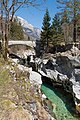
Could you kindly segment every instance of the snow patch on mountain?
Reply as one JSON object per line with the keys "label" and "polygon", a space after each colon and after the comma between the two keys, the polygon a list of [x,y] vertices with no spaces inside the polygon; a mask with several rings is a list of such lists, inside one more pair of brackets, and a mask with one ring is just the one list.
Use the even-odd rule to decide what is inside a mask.
{"label": "snow patch on mountain", "polygon": [[23,28],[25,33],[34,38],[34,40],[36,40],[40,39],[40,35],[41,31],[40,29],[33,26],[24,19],[18,16],[19,17],[17,17]]}

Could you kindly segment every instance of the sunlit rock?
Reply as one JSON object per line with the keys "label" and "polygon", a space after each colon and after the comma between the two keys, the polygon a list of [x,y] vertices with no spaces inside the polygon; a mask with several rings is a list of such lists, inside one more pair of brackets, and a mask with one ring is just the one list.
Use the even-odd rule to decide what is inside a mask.
{"label": "sunlit rock", "polygon": [[41,85],[42,84],[41,75],[38,73],[34,71],[30,71],[30,80],[31,82],[35,82],[35,84]]}
{"label": "sunlit rock", "polygon": [[[80,102],[80,58],[79,56],[75,56],[69,55],[68,57],[68,54],[65,55],[61,53],[60,55],[60,52],[58,56],[57,54],[57,56],[52,58],[52,57],[47,60],[46,61],[48,62],[43,62],[45,61],[44,59],[42,64],[41,62],[41,69],[40,69],[37,71],[41,73],[39,74],[43,74],[41,75],[51,79],[52,82],[56,81],[57,82],[63,85],[64,89],[68,92],[72,93],[74,97],[76,103],[78,104],[78,99]],[[78,53],[80,51],[75,48],[75,49]],[[73,48],[72,49],[73,51]]]}

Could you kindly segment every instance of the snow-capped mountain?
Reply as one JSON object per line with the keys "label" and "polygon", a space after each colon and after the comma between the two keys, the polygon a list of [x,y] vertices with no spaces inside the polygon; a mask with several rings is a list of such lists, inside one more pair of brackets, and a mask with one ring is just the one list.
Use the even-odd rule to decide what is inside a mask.
{"label": "snow-capped mountain", "polygon": [[40,37],[41,30],[40,29],[33,26],[24,19],[20,17],[17,17],[22,26],[25,33],[26,34],[30,36],[35,40],[38,40]]}

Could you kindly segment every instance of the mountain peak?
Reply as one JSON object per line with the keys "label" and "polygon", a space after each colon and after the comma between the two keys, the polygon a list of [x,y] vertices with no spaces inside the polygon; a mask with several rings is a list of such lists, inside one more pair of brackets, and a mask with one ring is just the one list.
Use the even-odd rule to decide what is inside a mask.
{"label": "mountain peak", "polygon": [[25,27],[33,29],[34,28],[31,24],[27,22],[28,21],[20,17],[18,17],[18,19],[21,23],[22,26]]}
{"label": "mountain peak", "polygon": [[40,29],[35,27],[29,23],[28,24],[27,20],[24,19],[18,16],[17,17],[23,28],[24,32],[30,36],[35,40],[39,40],[40,39],[40,35],[41,31]]}

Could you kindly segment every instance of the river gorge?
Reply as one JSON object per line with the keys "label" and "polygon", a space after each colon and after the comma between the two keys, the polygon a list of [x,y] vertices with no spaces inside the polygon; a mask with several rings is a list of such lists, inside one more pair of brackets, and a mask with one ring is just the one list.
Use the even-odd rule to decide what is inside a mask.
{"label": "river gorge", "polygon": [[57,120],[80,120],[80,118],[76,116],[75,112],[74,111],[74,107],[73,109],[74,104],[67,93],[67,96],[64,91],[63,95],[62,92],[61,92],[53,87],[50,86],[46,84],[43,84],[41,88],[43,93],[45,94],[48,99],[52,102],[53,106],[53,111],[55,114]]}
{"label": "river gorge", "polygon": [[[19,55],[18,55],[20,59],[19,62],[19,64],[23,64],[24,66],[29,68],[29,70],[31,82],[37,83],[39,87],[39,90],[41,86],[41,90],[43,95],[44,93],[46,97],[45,100],[46,102],[46,98],[52,102],[52,106],[53,108],[52,112],[55,114],[55,118],[58,120],[80,120],[80,110],[79,106],[80,102],[80,54],[79,56],[80,51],[78,50],[76,50],[77,51],[77,55],[75,57],[75,50],[77,48],[71,49],[73,50],[61,53],[53,54],[47,54],[42,58],[37,57],[33,58],[34,56],[35,55],[28,55],[28,57],[27,58],[23,57],[22,58],[22,53],[19,52]],[[23,56],[27,56],[25,55],[27,54],[23,55]],[[12,55],[15,57],[17,56]],[[29,54],[29,52],[27,53]]]}

